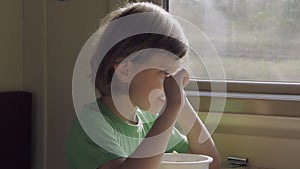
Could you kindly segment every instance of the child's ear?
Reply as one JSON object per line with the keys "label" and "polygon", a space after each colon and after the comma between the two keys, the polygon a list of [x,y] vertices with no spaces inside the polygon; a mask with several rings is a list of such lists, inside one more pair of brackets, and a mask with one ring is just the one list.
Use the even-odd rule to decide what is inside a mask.
{"label": "child's ear", "polygon": [[128,62],[121,62],[120,64],[114,65],[115,72],[117,76],[121,81],[125,83],[129,82],[130,78],[130,71],[132,64],[130,61]]}

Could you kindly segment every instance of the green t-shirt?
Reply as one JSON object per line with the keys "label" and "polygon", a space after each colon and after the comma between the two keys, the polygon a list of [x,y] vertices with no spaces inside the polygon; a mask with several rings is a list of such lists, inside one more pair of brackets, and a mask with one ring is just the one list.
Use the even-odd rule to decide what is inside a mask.
{"label": "green t-shirt", "polygon": [[[123,157],[124,158],[129,157],[138,146],[151,128],[157,116],[142,111],[138,109],[136,113],[139,120],[137,125],[130,124],[120,119],[99,101],[97,103],[92,103],[84,107],[81,113],[77,114],[80,120],[80,123],[77,117],[73,122],[67,142],[67,161],[68,169],[95,169],[112,160]],[[176,151],[182,153],[188,153],[189,147],[186,136],[182,135],[176,128],[174,128],[168,144],[166,152],[171,152]],[[101,113],[98,111],[100,107]]]}

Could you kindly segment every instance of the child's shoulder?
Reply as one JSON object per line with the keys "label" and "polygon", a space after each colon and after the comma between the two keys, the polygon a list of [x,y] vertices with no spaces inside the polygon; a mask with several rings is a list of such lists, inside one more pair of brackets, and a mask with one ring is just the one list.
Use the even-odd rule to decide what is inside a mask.
{"label": "child's shoulder", "polygon": [[112,121],[110,115],[111,114],[108,108],[107,108],[97,100],[96,101],[88,103],[84,105],[79,113],[77,113],[77,117],[81,124],[82,123],[83,123],[89,126],[94,125],[105,124],[107,123],[111,125]]}
{"label": "child's shoulder", "polygon": [[84,105],[81,111],[81,113],[84,113],[88,115],[97,115],[98,117],[99,113],[103,115],[108,115],[110,114],[110,110],[99,100],[101,99],[98,99],[93,102],[88,103]]}

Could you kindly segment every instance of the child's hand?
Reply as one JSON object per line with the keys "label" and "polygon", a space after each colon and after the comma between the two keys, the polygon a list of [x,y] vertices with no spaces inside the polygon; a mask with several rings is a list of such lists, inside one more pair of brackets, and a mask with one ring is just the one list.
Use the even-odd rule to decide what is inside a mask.
{"label": "child's hand", "polygon": [[179,83],[180,81],[183,88],[186,87],[189,82],[189,73],[184,69],[181,70],[177,73],[175,75],[174,74],[175,80],[176,78]]}
{"label": "child's hand", "polygon": [[167,103],[166,107],[167,106],[171,106],[175,107],[179,109],[181,108],[184,100],[183,97],[183,88],[188,84],[189,80],[189,75],[186,70],[183,69],[173,76],[169,75],[171,76],[166,77],[164,83],[164,89],[166,97]]}

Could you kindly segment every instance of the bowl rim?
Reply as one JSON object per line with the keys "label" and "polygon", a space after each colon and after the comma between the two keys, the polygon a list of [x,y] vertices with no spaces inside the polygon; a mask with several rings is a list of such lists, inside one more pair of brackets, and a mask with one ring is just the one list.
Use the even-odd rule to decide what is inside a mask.
{"label": "bowl rim", "polygon": [[[213,160],[213,158],[209,156],[201,154],[194,154],[182,153],[178,153],[179,154],[177,155],[188,156],[199,156],[207,158],[205,160],[197,161],[181,161],[177,162],[171,161],[164,161],[162,158],[161,163],[164,164],[199,164],[206,163],[210,164]],[[178,154],[176,153],[164,153],[164,155],[162,156],[169,155],[173,155]]]}

